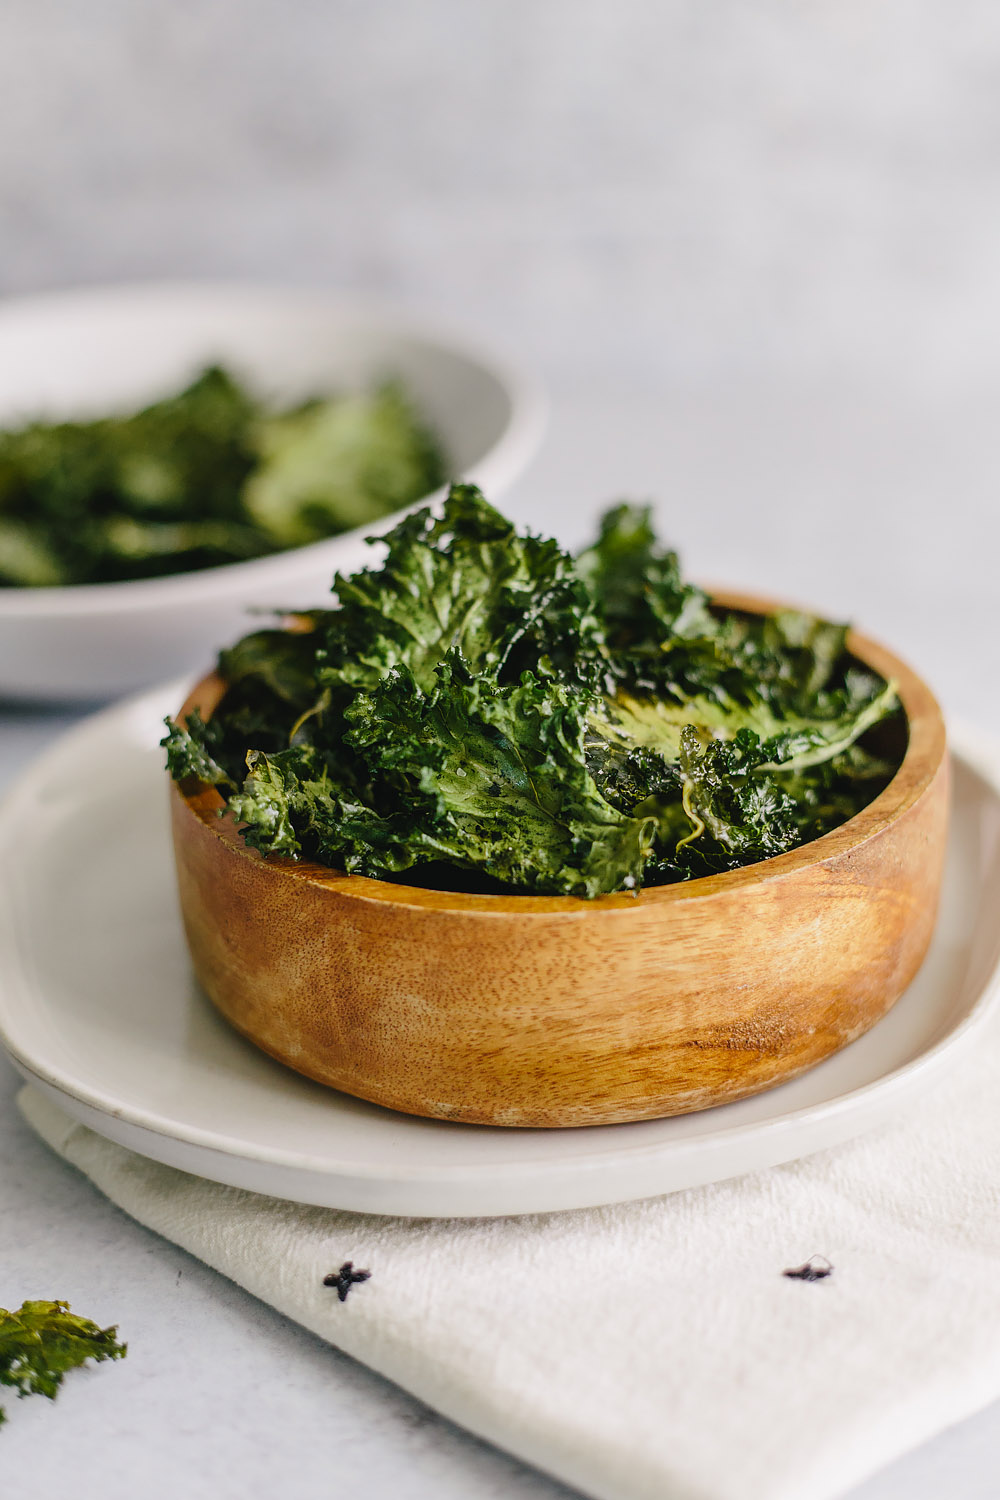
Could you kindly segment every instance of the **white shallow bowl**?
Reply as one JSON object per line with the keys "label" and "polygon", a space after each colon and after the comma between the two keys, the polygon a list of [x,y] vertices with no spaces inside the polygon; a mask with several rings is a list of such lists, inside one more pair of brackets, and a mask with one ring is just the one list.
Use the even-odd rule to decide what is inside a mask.
{"label": "white shallow bowl", "polygon": [[[495,498],[522,472],[536,450],[544,427],[545,402],[535,381],[489,354],[386,312],[324,293],[233,285],[141,284],[58,293],[0,304],[0,427],[39,417],[61,419],[127,411],[174,390],[211,361],[225,362],[267,398],[287,402],[319,392],[364,388],[387,376],[398,377],[442,442],[452,477],[470,479]],[[335,571],[351,571],[368,560],[364,536],[391,524],[388,519],[305,547],[251,561],[149,580],[55,588],[0,589],[0,697],[64,699],[102,698],[211,663],[213,651],[254,627],[248,609],[315,606],[326,602]]]}
{"label": "white shallow bowl", "polygon": [[758,1170],[835,1145],[917,1107],[924,1092],[985,1039],[996,1015],[1000,927],[1000,757],[965,734],[955,735],[954,796],[941,913],[928,957],[902,998],[872,1030],[810,1071],[769,1091],[700,1113],[635,1123],[568,1129],[514,1129],[462,1124],[395,1113],[313,1082],[272,1060],[225,1023],[193,980],[177,904],[160,736],[163,716],[185,698],[179,682],[103,712],[73,729],[25,772],[0,809],[0,1038],[26,1078],[74,1117],[110,1139],[166,1164],[222,1183],[317,1205],[385,1214],[470,1217],[568,1209],[655,1195]]}

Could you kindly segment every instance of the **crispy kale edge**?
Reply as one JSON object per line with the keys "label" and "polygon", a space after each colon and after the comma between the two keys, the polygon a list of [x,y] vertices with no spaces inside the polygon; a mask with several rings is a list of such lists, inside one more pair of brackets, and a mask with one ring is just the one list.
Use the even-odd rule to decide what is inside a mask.
{"label": "crispy kale edge", "polygon": [[[117,1326],[102,1328],[91,1320],[72,1313],[67,1301],[24,1301],[17,1311],[0,1310],[0,1384],[13,1388],[20,1397],[38,1393],[54,1400],[67,1373],[91,1360],[97,1363],[125,1357],[128,1346],[117,1339]],[[0,1425],[8,1419],[0,1407]]]}
{"label": "crispy kale edge", "polygon": [[518,531],[470,485],[453,486],[440,517],[426,508],[407,517],[382,540],[388,552],[382,566],[334,581],[340,607],[301,618],[295,631],[258,631],[222,655],[220,667],[229,691],[208,725],[195,714],[183,728],[169,721],[165,743],[172,775],[218,786],[252,848],[382,878],[422,879],[420,869],[462,869],[516,891],[589,896],[718,873],[779,855],[838,826],[877,795],[896,767],[857,742],[899,708],[893,685],[850,663],[845,628],[793,610],[762,618],[714,610],[704,592],[682,581],[676,555],[658,547],[647,509],[623,504],[606,513],[597,543],[574,561],[551,540]]}

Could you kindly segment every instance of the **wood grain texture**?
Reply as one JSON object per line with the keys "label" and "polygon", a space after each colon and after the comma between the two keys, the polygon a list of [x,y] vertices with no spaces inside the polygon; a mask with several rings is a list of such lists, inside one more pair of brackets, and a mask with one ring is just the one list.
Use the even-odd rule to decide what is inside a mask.
{"label": "wood grain texture", "polygon": [[[942,715],[926,685],[882,647],[852,634],[852,654],[897,682],[908,723],[908,747],[897,776],[877,799],[843,827],[786,855],[725,875],[591,901],[566,897],[474,896],[411,888],[257,854],[244,846],[215,789],[172,787],[172,817],[182,912],[195,970],[207,994],[234,1026],[282,1063],[348,1093],[412,1114],[505,1126],[570,1126],[647,1119],[696,1110],[753,1094],[804,1071],[859,1036],[885,1014],[915,974],[931,941],[946,842],[948,770]],[[214,710],[223,688],[214,676],[199,685],[181,712]],[[775,607],[746,595],[716,595],[728,607],[756,610]]]}

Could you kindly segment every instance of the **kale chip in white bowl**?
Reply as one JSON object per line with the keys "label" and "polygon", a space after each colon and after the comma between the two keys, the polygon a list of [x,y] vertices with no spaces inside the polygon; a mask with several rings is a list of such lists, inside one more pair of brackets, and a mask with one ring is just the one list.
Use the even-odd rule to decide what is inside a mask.
{"label": "kale chip in white bowl", "polygon": [[326,293],[232,285],[140,284],[51,294],[0,304],[0,697],[86,699],[105,697],[199,665],[249,626],[248,609],[322,606],[334,572],[359,565],[364,537],[381,518],[443,493],[445,481],[463,475],[499,493],[521,472],[536,448],[544,421],[544,402],[533,380],[436,329]]}

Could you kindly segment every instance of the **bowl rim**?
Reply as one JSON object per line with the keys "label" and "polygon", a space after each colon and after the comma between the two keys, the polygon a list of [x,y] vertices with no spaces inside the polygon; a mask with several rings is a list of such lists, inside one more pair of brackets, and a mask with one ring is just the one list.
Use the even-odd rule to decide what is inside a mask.
{"label": "bowl rim", "polygon": [[[945,725],[940,707],[926,682],[886,647],[851,628],[847,638],[847,651],[888,680],[893,680],[907,723],[907,746],[898,769],[883,791],[849,820],[829,832],[780,855],[734,870],[681,882],[591,898],[552,895],[472,894],[427,889],[334,870],[312,861],[295,861],[282,856],[264,856],[244,844],[231,817],[217,815],[226,803],[216,788],[200,783],[186,788],[170,779],[172,791],[205,828],[233,851],[272,873],[275,878],[288,878],[328,890],[339,897],[454,915],[473,914],[499,915],[560,914],[568,917],[627,912],[675,903],[711,900],[757,885],[787,879],[810,867],[818,867],[848,855],[879,837],[925,794],[941,770],[947,754]],[[726,608],[754,613],[767,613],[799,607],[736,589],[709,589],[712,602]],[[201,679],[190,691],[177,716],[182,723],[195,706],[211,714],[227,686],[215,670]]]}
{"label": "bowl rim", "polygon": [[[102,303],[139,307],[148,299],[211,304],[261,301],[290,308],[312,308],[351,323],[461,357],[494,378],[510,403],[506,424],[497,439],[458,479],[490,484],[489,474],[498,466],[520,474],[537,452],[547,421],[549,402],[540,379],[510,354],[468,330],[415,313],[406,308],[325,288],[239,280],[137,280],[68,288],[0,300],[0,323],[79,308],[98,312]],[[96,614],[115,614],[185,603],[195,594],[209,593],[213,600],[239,599],[255,587],[280,585],[280,574],[288,572],[290,583],[303,568],[335,571],[337,551],[362,543],[382,522],[397,521],[418,508],[439,503],[447,493],[448,483],[376,520],[307,545],[271,552],[261,557],[151,578],[46,587],[0,587],[0,619],[57,618]]]}

